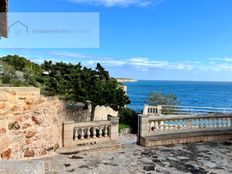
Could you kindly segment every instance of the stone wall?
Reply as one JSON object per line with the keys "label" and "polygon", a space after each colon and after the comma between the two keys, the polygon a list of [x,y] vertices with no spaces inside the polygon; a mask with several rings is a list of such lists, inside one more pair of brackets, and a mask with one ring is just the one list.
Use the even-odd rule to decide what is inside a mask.
{"label": "stone wall", "polygon": [[118,116],[118,112],[109,107],[103,106],[96,106],[94,113],[94,120],[96,121],[103,120],[107,120],[109,114],[110,115],[116,117]]}
{"label": "stone wall", "polygon": [[[85,122],[90,121],[91,111],[91,106],[88,102],[85,108],[78,110],[70,110],[66,108],[66,103],[62,101],[57,97],[46,97],[40,94],[40,89],[31,87],[0,87],[0,155],[0,159],[19,159],[31,157],[39,157],[54,154],[57,149],[62,146],[62,123],[65,121],[70,121],[70,119],[75,122]],[[109,115],[117,117],[118,113],[109,107],[101,106],[97,106],[94,113],[94,120],[107,120],[108,116]]]}
{"label": "stone wall", "polygon": [[58,148],[62,146],[62,123],[64,119],[65,112],[64,103],[57,98],[59,97],[47,97],[40,95],[40,90],[37,88],[12,88],[2,87],[0,90],[0,152],[1,156],[0,159],[19,159],[23,158],[45,156],[54,153]]}

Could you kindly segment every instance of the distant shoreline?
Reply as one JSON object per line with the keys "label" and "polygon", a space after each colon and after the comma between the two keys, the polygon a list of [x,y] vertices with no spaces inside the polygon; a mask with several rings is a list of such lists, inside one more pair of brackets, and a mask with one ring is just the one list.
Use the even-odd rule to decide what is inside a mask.
{"label": "distant shoreline", "polygon": [[123,83],[130,82],[131,83],[139,81],[138,80],[126,78],[117,78],[117,80],[119,83]]}

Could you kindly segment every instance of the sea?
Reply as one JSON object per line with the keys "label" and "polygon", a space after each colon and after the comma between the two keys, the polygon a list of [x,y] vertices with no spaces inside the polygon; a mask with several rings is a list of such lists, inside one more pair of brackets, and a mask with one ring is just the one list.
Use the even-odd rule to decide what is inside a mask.
{"label": "sea", "polygon": [[150,93],[153,92],[161,92],[165,94],[169,94],[172,93],[176,95],[179,101],[181,106],[190,106],[211,107],[228,108],[232,108],[232,82],[209,82],[187,81],[150,81],[140,80],[136,82],[129,82],[125,83],[127,87],[127,94],[131,100],[131,104],[127,106],[137,112],[142,112],[143,108],[146,103]]}

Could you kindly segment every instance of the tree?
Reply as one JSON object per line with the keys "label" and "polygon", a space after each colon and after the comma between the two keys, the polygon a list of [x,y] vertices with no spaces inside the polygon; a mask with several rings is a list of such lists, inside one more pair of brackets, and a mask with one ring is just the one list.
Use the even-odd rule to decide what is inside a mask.
{"label": "tree", "polygon": [[0,80],[2,84],[0,85],[9,86],[34,86],[39,87],[40,85],[37,81],[42,72],[40,65],[34,63],[26,59],[26,58],[15,55],[10,55],[0,58],[0,65],[1,69]]}
{"label": "tree", "polygon": [[[174,94],[165,94],[161,92],[156,92],[158,93],[151,92],[148,98],[147,103],[147,104],[152,106],[163,105],[170,105],[175,106],[179,105],[179,101],[176,95]],[[162,109],[162,113],[165,114],[169,114],[173,113],[176,109],[175,107],[170,107],[172,108],[167,107],[163,107]]]}
{"label": "tree", "polygon": [[11,55],[0,58],[0,84],[10,86],[35,86],[41,88],[44,94],[51,95],[57,95],[66,100],[73,103],[78,102],[84,102],[89,99],[92,103],[93,109],[92,107],[93,115],[95,106],[100,105],[110,106],[112,109],[118,110],[126,105],[130,103],[130,101],[123,89],[119,87],[119,83],[115,79],[110,77],[109,73],[98,62],[96,69],[92,69],[84,67],[82,67],[80,63],[78,64],[64,63],[62,62],[52,63],[52,61],[46,61],[41,65],[36,64],[26,59],[26,58],[15,55],[12,57]]}
{"label": "tree", "polygon": [[42,66],[44,72],[43,79],[45,85],[45,89],[49,95],[58,95],[70,101],[75,102],[84,102],[89,99],[92,103],[92,120],[93,116],[94,110],[97,105],[101,105],[109,106],[114,109],[118,110],[131,102],[128,97],[125,93],[120,87],[116,79],[110,77],[108,72],[98,63],[95,70],[84,67],[83,68],[80,64],[76,65],[63,63],[61,62],[53,64],[52,62],[46,62],[46,60]]}

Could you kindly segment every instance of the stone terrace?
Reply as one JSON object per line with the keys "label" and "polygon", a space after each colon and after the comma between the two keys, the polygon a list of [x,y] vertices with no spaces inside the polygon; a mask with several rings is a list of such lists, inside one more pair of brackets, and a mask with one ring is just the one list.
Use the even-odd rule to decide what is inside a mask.
{"label": "stone terrace", "polygon": [[[117,151],[105,152],[97,151],[99,152],[84,152],[68,155],[58,155],[51,157],[34,160],[33,161],[44,161],[45,174],[56,174],[73,173],[78,174],[103,174],[107,173],[112,174],[151,174],[155,173],[172,174],[186,174],[190,173],[201,174],[217,174],[215,173],[230,174],[232,171],[232,141],[231,141],[191,144],[185,144],[174,146],[164,147],[162,146],[154,148],[146,148],[136,145],[136,136],[132,135],[120,137],[120,140],[123,145],[122,149]],[[3,172],[0,174],[7,174]],[[13,164],[17,166],[17,163]],[[26,170],[23,167],[22,170]]]}

